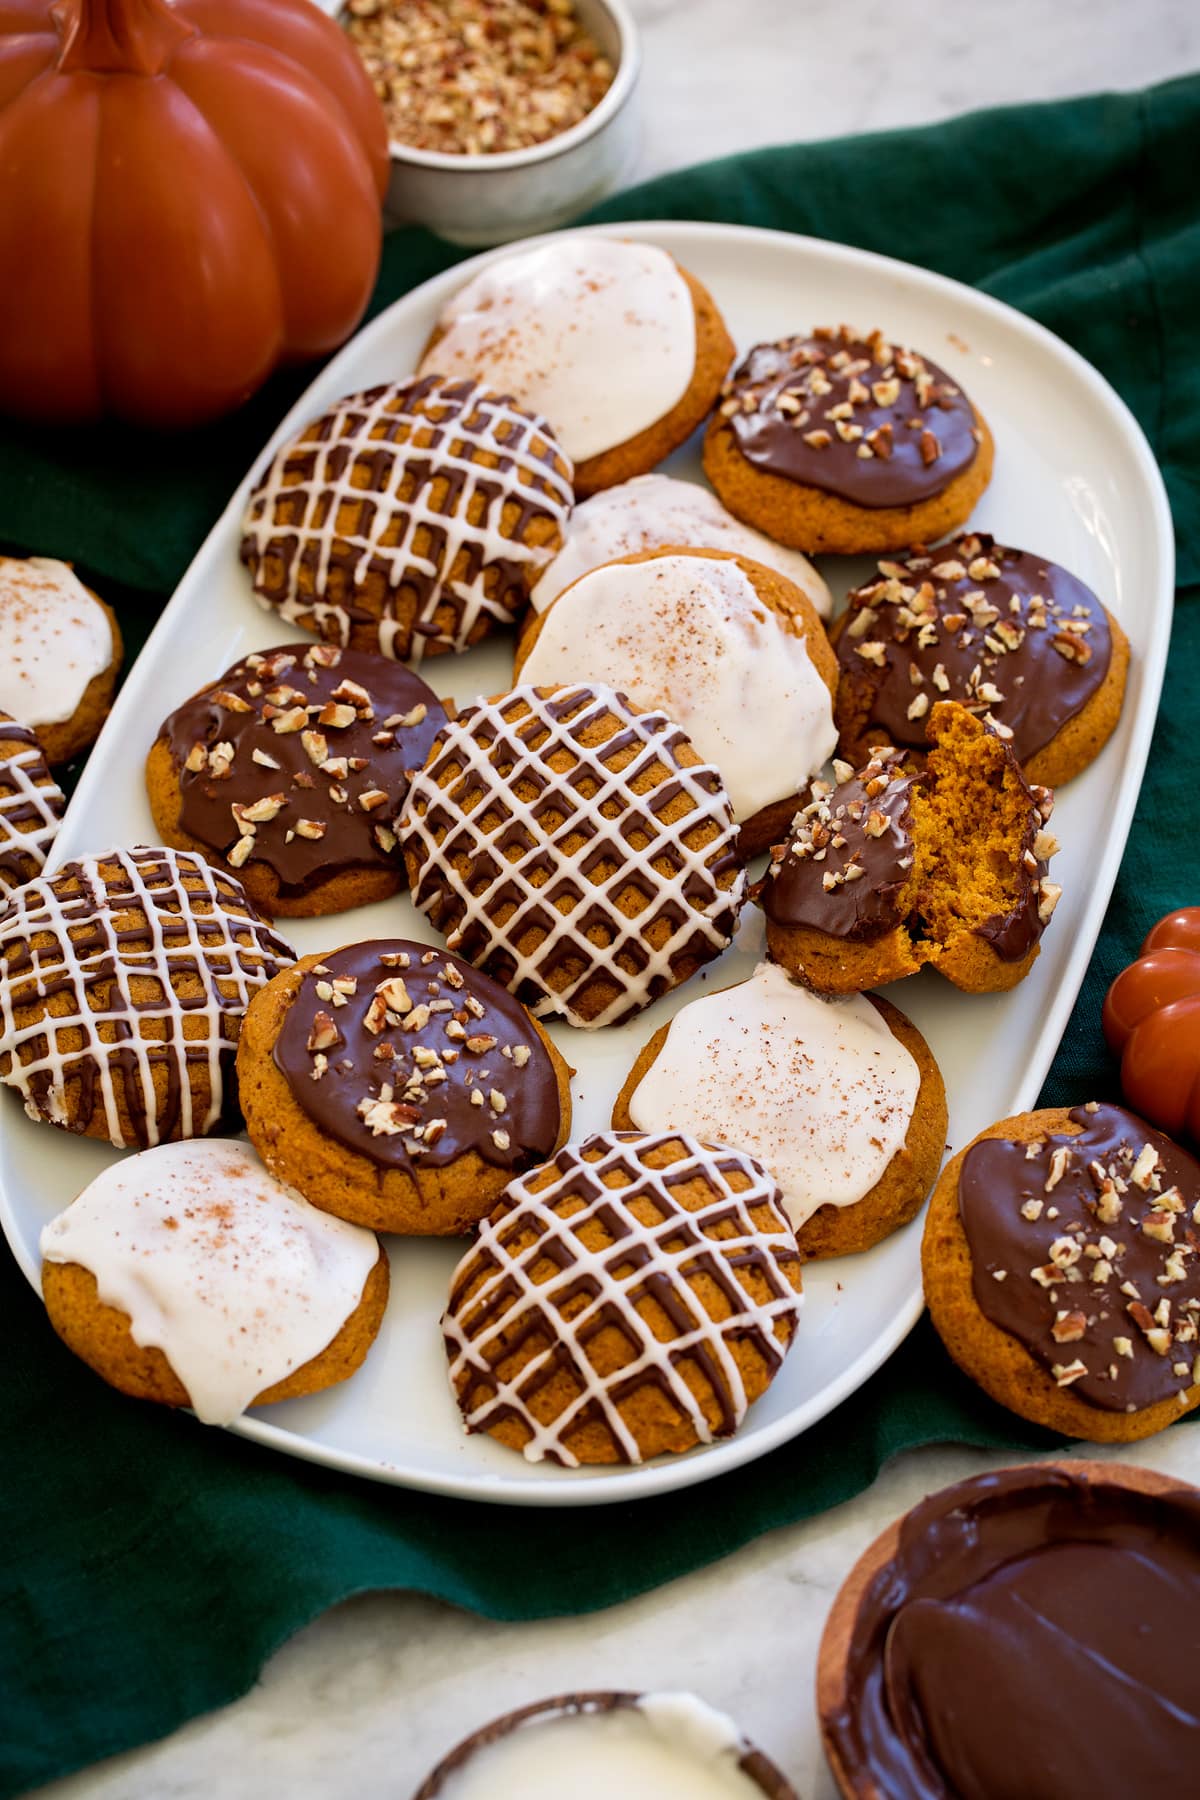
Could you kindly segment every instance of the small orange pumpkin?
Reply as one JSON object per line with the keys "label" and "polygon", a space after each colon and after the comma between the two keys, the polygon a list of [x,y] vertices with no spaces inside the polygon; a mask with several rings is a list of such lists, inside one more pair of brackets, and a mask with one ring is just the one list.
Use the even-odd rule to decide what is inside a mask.
{"label": "small orange pumpkin", "polygon": [[1187,1134],[1200,1142],[1200,907],[1184,908],[1161,919],[1149,933],[1138,959],[1120,972],[1106,993],[1101,1024],[1110,1049],[1121,1058],[1121,1082],[1124,1095],[1140,1114],[1173,1135]]}
{"label": "small orange pumpkin", "polygon": [[280,362],[318,356],[344,340],[362,317],[377,273],[388,162],[385,116],[357,54],[337,25],[305,0],[0,0],[0,410],[45,421],[84,422],[108,415],[152,426],[181,427],[214,417],[245,401]]}

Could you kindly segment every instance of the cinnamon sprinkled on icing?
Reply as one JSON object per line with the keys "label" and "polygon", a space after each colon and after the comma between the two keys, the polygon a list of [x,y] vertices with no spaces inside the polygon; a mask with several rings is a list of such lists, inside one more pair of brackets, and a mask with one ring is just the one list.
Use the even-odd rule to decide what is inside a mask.
{"label": "cinnamon sprinkled on icing", "polygon": [[63,723],[76,712],[91,681],[110,667],[113,657],[112,628],[103,609],[66,563],[46,558],[18,559],[0,556],[0,635],[5,649],[0,665],[0,710],[39,726]]}

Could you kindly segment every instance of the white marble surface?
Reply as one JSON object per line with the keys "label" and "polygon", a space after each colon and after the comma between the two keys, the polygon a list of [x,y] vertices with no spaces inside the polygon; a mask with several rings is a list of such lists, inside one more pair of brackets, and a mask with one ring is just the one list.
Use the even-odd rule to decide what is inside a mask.
{"label": "white marble surface", "polygon": [[[901,1457],[865,1495],[810,1523],[773,1533],[715,1567],[597,1616],[523,1625],[495,1625],[411,1595],[381,1595],[354,1601],[319,1619],[276,1655],[243,1701],[190,1725],[169,1739],[41,1790],[45,1800],[248,1800],[284,1793],[292,1800],[332,1800],[367,1794],[406,1800],[433,1762],[464,1732],[497,1712],[550,1692],[591,1686],[689,1686],[731,1712],[791,1776],[804,1800],[829,1800],[833,1790],[820,1758],[811,1699],[817,1643],[833,1593],[857,1555],[890,1520],[928,1491],[1000,1459],[941,1449]],[[1200,67],[1200,7],[1187,0],[976,0],[969,6],[941,0],[750,0],[631,0],[645,35],[643,175],[760,144],[926,122],[978,106],[1141,85]],[[1128,1458],[1200,1481],[1200,1426],[1135,1447]],[[517,1513],[496,1513],[497,1538],[527,1522]]]}

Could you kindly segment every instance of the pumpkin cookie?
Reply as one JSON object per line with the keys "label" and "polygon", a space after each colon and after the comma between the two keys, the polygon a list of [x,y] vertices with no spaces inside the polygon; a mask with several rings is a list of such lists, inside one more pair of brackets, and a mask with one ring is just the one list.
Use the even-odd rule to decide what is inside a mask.
{"label": "pumpkin cookie", "polygon": [[388,1261],[373,1234],[325,1215],[267,1173],[250,1147],[233,1140],[162,1145],[111,1165],[41,1232],[42,1288],[51,1324],[67,1346],[110,1385],[133,1397],[192,1408],[203,1423],[229,1425],[249,1407],[316,1393],[347,1379],[364,1360],[382,1321],[389,1285]]}
{"label": "pumpkin cookie", "polygon": [[955,1362],[993,1398],[1025,1418],[1075,1437],[1104,1442],[1143,1439],[1200,1403],[1200,1258],[1192,1219],[1200,1200],[1200,1164],[1168,1138],[1120,1107],[1090,1103],[1082,1107],[1045,1109],[1007,1119],[987,1129],[948,1164],[934,1191],[926,1224],[922,1258],[926,1298],[933,1323]]}
{"label": "pumpkin cookie", "polygon": [[620,1092],[611,1117],[615,1128],[650,1131],[683,1130],[704,1141],[736,1142],[774,1175],[781,1188],[782,1202],[805,1258],[830,1257],[867,1249],[913,1218],[929,1192],[942,1158],[948,1117],[941,1073],[922,1035],[900,1011],[875,995],[827,999],[796,983],[776,964],[763,962],[748,981],[692,1000],[645,1044]]}
{"label": "pumpkin cookie", "polygon": [[406,885],[391,824],[406,795],[409,770],[420,767],[447,714],[420,677],[390,660],[326,645],[292,645],[249,655],[167,717],[146,761],[151,812],[164,841],[236,871],[253,904],[268,915],[309,916],[336,912],[389,897]]}
{"label": "pumpkin cookie", "polygon": [[835,762],[835,786],[813,782],[811,801],[796,815],[788,841],[775,847],[767,876],[756,893],[767,916],[767,939],[773,957],[820,992],[852,993],[912,974],[927,963],[968,993],[1012,988],[1028,973],[1062,890],[1048,879],[1048,861],[1058,846],[1046,827],[1054,804],[1050,791],[1027,783],[1008,746],[983,723],[955,703],[942,702],[927,717],[928,754],[920,772],[907,767],[901,751],[881,748],[859,771]]}
{"label": "pumpkin cookie", "polygon": [[1044,558],[998,545],[989,534],[971,532],[929,551],[920,547],[879,564],[879,578],[849,594],[848,608],[833,629],[840,671],[836,710],[841,755],[854,762],[866,761],[874,744],[924,749],[924,717],[937,698],[950,698],[980,716],[1007,741],[1029,780],[1056,787],[1085,769],[1106,743],[1120,717],[1129,661],[1127,636],[1090,589],[1069,572]]}
{"label": "pumpkin cookie", "polygon": [[597,684],[547,689],[528,687],[464,708],[434,744],[424,769],[414,776],[397,831],[405,855],[413,901],[454,949],[510,990],[539,1018],[554,1013],[583,1028],[622,1023],[720,954],[732,940],[746,889],[728,797],[717,770],[701,761],[685,734],[660,712],[643,712],[607,687]]}
{"label": "pumpkin cookie", "polygon": [[517,647],[514,678],[542,688],[580,679],[605,681],[641,704],[661,706],[721,772],[741,831],[741,852],[747,859],[765,850],[788,827],[805,781],[827,761],[836,743],[831,697],[836,687],[836,662],[816,611],[797,587],[773,570],[745,558],[676,547],[629,556],[583,575],[539,617]]}
{"label": "pumpkin cookie", "polygon": [[0,556],[0,641],[5,649],[0,659],[0,708],[9,716],[27,721],[52,768],[70,762],[94,741],[109,711],[122,658],[122,639],[113,609],[79,581],[68,563],[46,558],[18,559]]}
{"label": "pumpkin cookie", "polygon": [[896,347],[878,331],[864,338],[845,326],[754,347],[726,383],[704,443],[704,469],[729,510],[771,537],[811,553],[863,554],[934,541],[964,523],[991,477],[994,445],[988,427],[961,389],[939,367],[912,351]]}
{"label": "pumpkin cookie", "polygon": [[514,1180],[455,1273],[442,1325],[453,1388],[469,1431],[486,1431],[533,1462],[633,1463],[733,1434],[780,1368],[794,1337],[800,1307],[801,1261],[773,1179],[753,1159],[723,1145],[704,1145],[682,1134],[609,1133],[563,1149],[539,1170]]}
{"label": "pumpkin cookie", "polygon": [[1154,1471],[1111,1463],[1059,1460],[979,1474],[925,1498],[866,1550],[837,1594],[818,1655],[816,1699],[826,1753],[843,1800],[911,1800],[970,1795],[977,1800],[1119,1800],[1187,1792],[1196,1785],[1197,1697],[1194,1650],[1200,1595],[1200,1491]]}
{"label": "pumpkin cookie", "polygon": [[544,612],[560,593],[594,568],[642,552],[676,546],[734,554],[768,566],[797,587],[823,619],[833,610],[829,588],[812,563],[799,551],[781,546],[735,519],[710,490],[699,483],[652,472],[601,491],[574,509],[562,550],[546,568],[532,590],[526,624],[533,622],[533,615]]}
{"label": "pumpkin cookie", "polygon": [[40,874],[57,831],[65,805],[65,797],[50,773],[47,763],[33,731],[0,712],[0,897]]}
{"label": "pumpkin cookie", "polygon": [[444,307],[421,363],[421,373],[476,377],[546,416],[574,463],[575,493],[580,499],[652,469],[689,437],[713,406],[735,348],[709,292],[658,247],[590,235],[560,235],[493,260]]}
{"label": "pumpkin cookie", "polygon": [[364,942],[300,961],[255,996],[244,1021],[238,1052],[239,1095],[250,1137],[271,1171],[322,1209],[379,1231],[459,1236],[490,1211],[513,1174],[539,1163],[567,1140],[571,1120],[570,1070],[546,1035],[506,990],[460,959],[416,941],[389,939]]}
{"label": "pumpkin cookie", "polygon": [[0,1081],[18,1090],[30,1118],[126,1147],[208,1134],[237,1115],[230,1084],[241,1019],[252,993],[294,960],[294,951],[262,923],[236,880],[209,868],[201,859],[167,849],[140,848],[81,858],[16,890],[0,915]]}
{"label": "pumpkin cookie", "polygon": [[561,546],[573,499],[571,465],[545,421],[473,380],[444,380],[430,374],[347,397],[278,451],[247,505],[240,553],[261,603],[291,623],[342,646],[402,659],[464,650],[523,611],[531,585]]}

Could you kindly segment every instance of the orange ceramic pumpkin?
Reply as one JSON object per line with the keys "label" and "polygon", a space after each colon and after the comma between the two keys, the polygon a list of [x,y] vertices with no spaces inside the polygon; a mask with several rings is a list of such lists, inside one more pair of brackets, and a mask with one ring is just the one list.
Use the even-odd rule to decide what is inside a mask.
{"label": "orange ceramic pumpkin", "polygon": [[1121,1085],[1126,1098],[1140,1114],[1173,1135],[1187,1134],[1200,1142],[1200,908],[1184,908],[1159,921],[1148,935],[1138,959],[1117,975],[1104,1002],[1102,1025],[1108,1045],[1121,1059]]}
{"label": "orange ceramic pumpkin", "polygon": [[112,415],[146,425],[178,427],[214,417],[246,400],[279,362],[318,356],[342,342],[362,317],[377,271],[388,164],[385,118],[358,56],[337,25],[305,0],[0,0],[0,410],[45,421],[76,422]]}

